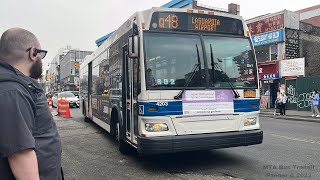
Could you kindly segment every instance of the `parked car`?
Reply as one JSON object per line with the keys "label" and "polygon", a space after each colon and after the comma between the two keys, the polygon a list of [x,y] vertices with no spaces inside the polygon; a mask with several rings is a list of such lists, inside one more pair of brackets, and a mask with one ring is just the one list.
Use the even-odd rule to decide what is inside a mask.
{"label": "parked car", "polygon": [[70,92],[74,94],[78,99],[79,97],[79,91],[64,91],[66,92]]}
{"label": "parked car", "polygon": [[69,106],[72,107],[77,107],[78,109],[79,105],[79,98],[74,95],[73,93],[69,92],[63,92],[59,93],[55,93],[52,98],[53,106],[53,107],[57,107],[58,105],[58,100],[60,97],[65,98],[69,102]]}
{"label": "parked car", "polygon": [[54,94],[58,93],[58,91],[51,91],[47,93],[46,96],[48,98],[52,98]]}

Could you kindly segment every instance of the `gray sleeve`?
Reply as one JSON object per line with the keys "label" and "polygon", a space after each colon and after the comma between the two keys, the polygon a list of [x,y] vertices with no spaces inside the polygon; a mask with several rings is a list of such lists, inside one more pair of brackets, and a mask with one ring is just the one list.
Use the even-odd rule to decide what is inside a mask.
{"label": "gray sleeve", "polygon": [[0,159],[8,156],[19,151],[27,149],[35,149],[35,140],[32,134],[32,130],[34,125],[34,114],[31,107],[32,99],[31,101],[30,96],[27,92],[25,93],[15,90],[11,91],[0,93]]}

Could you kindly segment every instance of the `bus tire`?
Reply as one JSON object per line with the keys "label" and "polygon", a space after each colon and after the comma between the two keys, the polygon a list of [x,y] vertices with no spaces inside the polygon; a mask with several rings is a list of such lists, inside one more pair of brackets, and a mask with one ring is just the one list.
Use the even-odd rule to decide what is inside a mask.
{"label": "bus tire", "polygon": [[117,141],[118,141],[117,138],[117,129],[118,115],[117,111],[114,109],[112,109],[110,123],[110,134],[113,139]]}
{"label": "bus tire", "polygon": [[121,139],[119,143],[119,150],[122,154],[126,155],[129,154],[131,149],[129,148],[131,148],[130,145],[123,140]]}
{"label": "bus tire", "polygon": [[131,148],[129,144],[124,140],[120,137],[121,128],[119,122],[117,122],[116,125],[116,140],[118,141],[119,145],[119,150],[122,154],[126,155],[129,154],[129,153],[131,149],[129,148]]}
{"label": "bus tire", "polygon": [[86,109],[84,101],[83,100],[83,104],[82,108],[83,106],[82,111],[84,112],[82,112],[85,117],[84,119],[85,120],[83,121],[88,123],[93,121],[91,119],[87,117],[86,113]]}
{"label": "bus tire", "polygon": [[84,118],[84,122],[88,122],[86,123],[92,122],[92,120],[90,118],[86,117]]}

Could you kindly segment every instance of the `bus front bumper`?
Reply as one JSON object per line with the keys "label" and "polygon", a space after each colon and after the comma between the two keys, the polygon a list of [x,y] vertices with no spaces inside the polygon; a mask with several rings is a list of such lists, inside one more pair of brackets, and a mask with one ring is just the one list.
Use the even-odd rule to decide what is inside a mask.
{"label": "bus front bumper", "polygon": [[162,154],[169,153],[173,153],[185,151],[190,151],[205,150],[223,148],[252,145],[257,144],[261,144],[263,139],[263,131],[259,129],[260,130],[252,130],[236,132],[213,133],[207,134],[185,135],[173,136],[151,137],[138,137],[138,153],[142,155]]}

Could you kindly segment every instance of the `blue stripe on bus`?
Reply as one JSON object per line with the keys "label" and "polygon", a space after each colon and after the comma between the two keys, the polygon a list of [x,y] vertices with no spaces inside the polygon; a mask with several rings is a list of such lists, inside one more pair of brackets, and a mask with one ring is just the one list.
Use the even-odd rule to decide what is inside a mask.
{"label": "blue stripe on bus", "polygon": [[[168,105],[166,106],[159,106],[158,107],[157,102],[139,102],[139,114],[143,116],[158,116],[177,115],[181,115],[183,114],[182,109],[182,101],[168,101]],[[260,104],[260,100],[258,99],[243,99],[239,100],[234,100],[234,112],[248,112],[259,111]],[[158,108],[158,110],[156,111],[149,111],[149,108]],[[162,102],[164,101],[159,101]]]}
{"label": "blue stripe on bus", "polygon": [[234,112],[248,112],[259,111],[260,109],[260,99],[242,99],[240,100],[234,100]]}
{"label": "blue stripe on bus", "polygon": [[[140,115],[147,116],[158,116],[175,115],[182,115],[182,101],[169,101],[168,104],[168,106],[156,106],[157,102],[139,102],[139,107],[144,106],[143,109],[144,109],[144,113],[141,113],[140,111]],[[149,111],[149,107],[150,109],[151,107],[156,108],[158,108],[158,111]]]}

